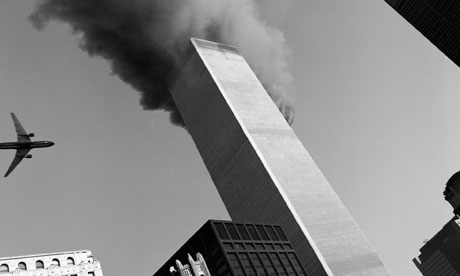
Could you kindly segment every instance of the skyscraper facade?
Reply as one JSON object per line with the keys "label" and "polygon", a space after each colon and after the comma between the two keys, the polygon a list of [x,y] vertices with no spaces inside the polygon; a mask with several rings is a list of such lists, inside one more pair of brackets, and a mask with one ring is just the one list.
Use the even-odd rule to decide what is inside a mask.
{"label": "skyscraper facade", "polygon": [[322,276],[387,276],[389,273],[355,222],[267,93],[263,86],[244,59],[234,47],[192,38],[192,44],[183,65],[170,73],[167,81],[170,92],[215,184],[232,219],[236,221],[248,221],[256,223],[267,223],[280,225],[294,248],[309,275]]}
{"label": "skyscraper facade", "polygon": [[424,245],[420,250],[420,254],[418,258],[413,259],[414,263],[424,276],[460,276],[460,172],[453,174],[447,182],[444,192],[445,200],[449,202],[453,209],[455,215],[432,239],[425,241]]}
{"label": "skyscraper facade", "polygon": [[0,275],[5,276],[11,275],[18,276],[99,276],[103,276],[100,262],[93,258],[91,251],[85,250],[80,251],[64,252],[57,253],[41,254],[1,258],[0,259]]}
{"label": "skyscraper facade", "polygon": [[[205,266],[211,276],[257,276],[307,276],[291,244],[279,225],[243,223],[224,221],[211,220],[206,223],[171,257],[153,276],[187,275],[194,276],[206,275]],[[188,264],[182,265],[183,260],[188,260]],[[195,254],[197,261],[192,260]],[[189,271],[184,273],[181,271]]]}
{"label": "skyscraper facade", "polygon": [[458,217],[454,217],[431,239],[425,243],[423,247],[419,250],[421,254],[417,258],[414,258],[413,261],[417,267],[424,276],[460,276],[460,220]]}
{"label": "skyscraper facade", "polygon": [[448,181],[444,192],[444,197],[446,201],[448,201],[453,208],[455,210],[453,211],[458,217],[460,214],[460,172],[456,172]]}
{"label": "skyscraper facade", "polygon": [[456,64],[460,67],[460,2],[457,0],[384,0],[389,4],[403,17],[419,31]]}

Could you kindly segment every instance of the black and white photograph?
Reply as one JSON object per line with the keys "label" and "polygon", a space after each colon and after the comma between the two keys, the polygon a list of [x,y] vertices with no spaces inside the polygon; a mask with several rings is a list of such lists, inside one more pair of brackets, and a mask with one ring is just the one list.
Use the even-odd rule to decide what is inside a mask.
{"label": "black and white photograph", "polygon": [[460,1],[453,0],[0,0],[0,276],[432,276],[460,276]]}

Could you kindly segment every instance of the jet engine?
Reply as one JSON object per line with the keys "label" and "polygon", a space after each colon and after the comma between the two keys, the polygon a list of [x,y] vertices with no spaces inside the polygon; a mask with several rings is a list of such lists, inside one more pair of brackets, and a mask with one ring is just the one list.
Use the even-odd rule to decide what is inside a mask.
{"label": "jet engine", "polygon": [[30,137],[34,137],[36,135],[33,133],[29,133],[28,136]]}
{"label": "jet engine", "polygon": [[24,157],[29,159],[32,158],[32,154],[28,154]]}

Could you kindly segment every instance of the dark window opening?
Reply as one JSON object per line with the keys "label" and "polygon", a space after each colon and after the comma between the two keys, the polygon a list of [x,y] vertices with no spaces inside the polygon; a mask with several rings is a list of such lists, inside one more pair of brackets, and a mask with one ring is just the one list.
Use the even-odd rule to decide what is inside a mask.
{"label": "dark window opening", "polygon": [[265,230],[264,231],[264,227],[262,225],[258,225],[256,226],[257,230],[262,238],[262,240],[270,240]]}
{"label": "dark window opening", "polygon": [[274,226],[274,228],[279,238],[283,241],[288,241],[288,240],[281,228],[282,227],[277,226]]}
{"label": "dark window opening", "polygon": [[43,261],[40,260],[36,261],[36,265],[35,263],[36,269],[44,269],[44,265]]}
{"label": "dark window opening", "polygon": [[256,230],[253,225],[247,225],[248,230],[250,235],[253,240],[260,240],[260,239],[259,235],[258,235]]}
{"label": "dark window opening", "polygon": [[228,240],[229,238],[229,237],[223,225],[224,224],[218,223],[216,223],[215,226],[220,239]]}
{"label": "dark window opening", "polygon": [[58,267],[60,266],[60,261],[57,259],[53,259],[51,264],[55,266],[59,266]]}
{"label": "dark window opening", "polygon": [[5,264],[1,264],[3,265],[0,265],[0,273],[8,273],[9,271],[9,266]]}
{"label": "dark window opening", "polygon": [[244,226],[244,225],[241,224],[237,224],[236,226],[243,240],[250,240],[250,238],[248,233]]}
{"label": "dark window opening", "polygon": [[26,265],[24,262],[20,262],[18,265],[18,269],[23,270],[27,270],[27,266]]}
{"label": "dark window opening", "polygon": [[276,235],[276,234],[272,227],[268,226],[266,226],[266,229],[271,239],[271,240],[278,241],[279,239]]}
{"label": "dark window opening", "polygon": [[75,265],[75,261],[74,260],[72,257],[68,257],[70,258],[67,258],[67,265],[72,266],[70,265]]}
{"label": "dark window opening", "polygon": [[240,240],[240,238],[234,225],[232,224],[225,224],[226,227],[230,235],[231,239],[238,240]]}

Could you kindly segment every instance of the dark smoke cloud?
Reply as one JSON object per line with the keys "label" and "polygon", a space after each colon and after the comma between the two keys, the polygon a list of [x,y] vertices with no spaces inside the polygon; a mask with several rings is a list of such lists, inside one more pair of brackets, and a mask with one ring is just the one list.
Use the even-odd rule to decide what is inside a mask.
{"label": "dark smoke cloud", "polygon": [[180,60],[188,45],[190,37],[202,38],[236,46],[254,70],[272,98],[290,124],[294,115],[292,104],[292,77],[288,69],[289,52],[286,46],[284,37],[280,31],[265,24],[260,18],[253,0],[81,0],[41,0],[30,18],[31,22],[40,30],[49,22],[54,20],[68,23],[74,33],[81,36],[80,47],[91,56],[99,56],[109,61],[113,73],[139,91],[141,96],[140,103],[145,110],[162,109],[171,112],[171,122],[183,126],[183,121],[166,87],[165,79],[171,68]]}

